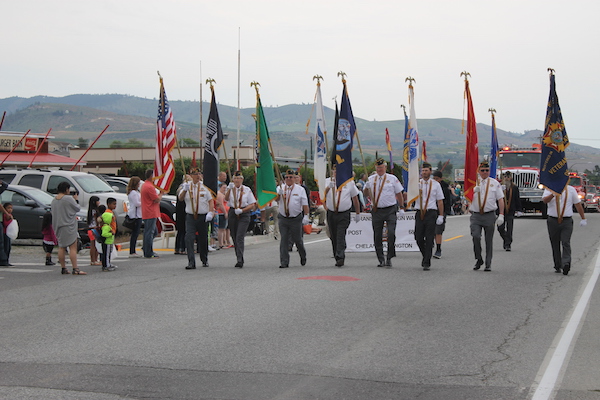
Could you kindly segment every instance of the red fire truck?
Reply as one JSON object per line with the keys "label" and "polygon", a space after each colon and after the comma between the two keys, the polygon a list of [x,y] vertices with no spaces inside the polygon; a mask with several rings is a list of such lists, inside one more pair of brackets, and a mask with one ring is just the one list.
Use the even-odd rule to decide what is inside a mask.
{"label": "red fire truck", "polygon": [[587,208],[586,199],[587,189],[586,187],[590,185],[589,181],[586,174],[580,174],[577,172],[569,172],[569,178],[568,185],[573,186],[576,190],[585,210]]}
{"label": "red fire truck", "polygon": [[547,212],[546,204],[542,202],[543,186],[539,183],[541,152],[541,144],[534,144],[530,147],[504,146],[499,153],[499,166],[502,173],[509,171],[512,173],[514,183],[519,188],[522,206],[524,211],[535,212],[539,211],[545,219]]}

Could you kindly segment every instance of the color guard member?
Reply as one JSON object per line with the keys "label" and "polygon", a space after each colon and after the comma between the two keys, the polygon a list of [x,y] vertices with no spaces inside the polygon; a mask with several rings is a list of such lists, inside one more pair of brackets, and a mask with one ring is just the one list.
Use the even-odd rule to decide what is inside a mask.
{"label": "color guard member", "polygon": [[423,162],[421,170],[421,178],[419,182],[419,196],[415,203],[415,207],[417,211],[415,215],[415,225],[414,236],[422,255],[422,266],[424,270],[430,270],[432,253],[435,237],[436,225],[442,225],[444,222],[444,195],[440,184],[431,177],[432,169],[431,164]]}
{"label": "color guard member", "polygon": [[243,185],[244,178],[241,171],[235,171],[233,178],[233,182],[229,183],[225,198],[230,206],[228,218],[229,226],[235,249],[237,261],[234,268],[242,268],[244,263],[244,243],[246,232],[251,220],[251,214],[256,208],[256,200],[251,189],[247,186]]}

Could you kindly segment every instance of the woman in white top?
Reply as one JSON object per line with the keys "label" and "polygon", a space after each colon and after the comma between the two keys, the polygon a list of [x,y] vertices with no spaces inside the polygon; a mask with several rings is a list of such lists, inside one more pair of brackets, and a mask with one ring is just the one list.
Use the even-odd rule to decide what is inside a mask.
{"label": "woman in white top", "polygon": [[127,192],[129,203],[128,214],[129,218],[135,221],[135,225],[132,229],[130,241],[130,258],[142,257],[136,253],[136,247],[137,239],[141,230],[142,220],[141,197],[139,190],[141,179],[137,176],[133,176],[130,180],[127,187]]}

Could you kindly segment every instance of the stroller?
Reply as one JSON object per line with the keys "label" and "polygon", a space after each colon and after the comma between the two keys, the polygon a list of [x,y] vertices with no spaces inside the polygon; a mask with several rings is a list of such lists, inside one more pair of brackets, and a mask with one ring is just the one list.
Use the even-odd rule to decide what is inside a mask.
{"label": "stroller", "polygon": [[250,223],[247,230],[248,232],[252,232],[253,235],[263,235],[264,233],[264,223],[261,219],[261,214],[260,210],[256,210],[251,213],[251,218]]}
{"label": "stroller", "polygon": [[453,201],[452,207],[453,215],[460,215],[464,214],[463,209],[463,202],[461,197],[459,196],[454,196]]}

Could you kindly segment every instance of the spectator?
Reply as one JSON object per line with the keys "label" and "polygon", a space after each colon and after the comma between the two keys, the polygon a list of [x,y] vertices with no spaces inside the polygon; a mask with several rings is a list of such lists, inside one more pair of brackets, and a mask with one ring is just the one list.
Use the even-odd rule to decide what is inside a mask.
{"label": "spectator", "polygon": [[128,217],[133,220],[135,224],[131,231],[129,257],[132,258],[141,257],[136,251],[137,237],[138,239],[142,224],[142,210],[141,195],[139,190],[141,179],[137,176],[133,176],[130,180],[126,189],[129,202]]}
{"label": "spectator", "polygon": [[78,268],[77,259],[77,241],[78,237],[76,213],[80,211],[80,207],[77,202],[78,194],[76,191],[71,197],[70,192],[70,183],[67,181],[63,181],[58,184],[57,189],[58,193],[51,204],[53,227],[57,237],[59,246],[58,255],[62,274],[70,274],[65,265],[65,257],[67,248],[69,248],[69,255],[72,267],[72,274],[77,275],[88,275]]}
{"label": "spectator", "polygon": [[101,265],[101,262],[98,261],[98,252],[95,245],[95,237],[93,231],[97,226],[97,219],[100,215],[98,213],[98,207],[100,204],[100,200],[98,196],[91,196],[89,200],[88,207],[87,219],[88,225],[88,236],[90,240],[90,265]]}
{"label": "spectator", "polygon": [[162,193],[159,193],[152,182],[153,174],[153,169],[148,169],[145,174],[145,181],[141,189],[141,199],[142,217],[144,225],[143,246],[143,256],[146,258],[160,258],[153,250],[153,241],[156,234],[156,222],[160,215],[160,202],[162,197]]}

